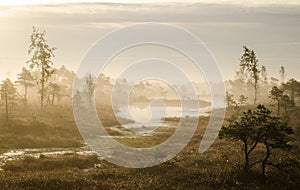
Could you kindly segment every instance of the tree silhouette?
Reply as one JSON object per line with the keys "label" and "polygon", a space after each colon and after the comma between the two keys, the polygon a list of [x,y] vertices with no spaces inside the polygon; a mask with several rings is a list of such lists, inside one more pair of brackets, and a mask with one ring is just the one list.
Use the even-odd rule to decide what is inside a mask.
{"label": "tree silhouette", "polygon": [[95,82],[96,80],[91,73],[89,73],[85,76],[84,80],[85,84],[84,85],[84,90],[87,96],[88,101],[91,106],[92,100],[93,96],[94,98],[94,93],[96,86],[96,82]]}
{"label": "tree silhouette", "polygon": [[3,100],[5,108],[5,114],[7,123],[9,121],[9,117],[10,113],[12,110],[13,106],[15,103],[16,98],[17,94],[16,88],[15,88],[13,83],[8,78],[3,81],[2,82],[0,90],[1,94],[1,99]]}
{"label": "tree silhouette", "polygon": [[257,113],[254,113],[250,109],[249,111],[244,113],[244,115],[239,119],[241,120],[232,122],[227,126],[223,126],[220,131],[219,136],[221,139],[226,137],[232,139],[241,141],[243,143],[244,161],[244,170],[247,175],[251,166],[250,160],[250,156],[251,154],[254,150],[259,142],[262,138],[262,135],[258,132],[259,130],[257,126],[257,121],[255,117],[252,117]]}
{"label": "tree silhouette", "polygon": [[270,90],[270,94],[269,97],[274,100],[277,101],[277,115],[279,118],[280,114],[280,106],[281,102],[280,102],[282,98],[283,94],[283,91],[276,86],[273,86],[271,92]]}
{"label": "tree silhouette", "polygon": [[242,106],[246,104],[248,99],[249,98],[243,95],[240,95],[239,98],[239,104]]}
{"label": "tree silhouette", "polygon": [[243,46],[244,49],[243,54],[240,60],[240,65],[243,69],[244,68],[250,73],[251,77],[251,78],[254,82],[254,105],[256,104],[257,100],[258,85],[259,77],[260,70],[259,69],[258,60],[254,51],[250,49],[245,46]]}
{"label": "tree silhouette", "polygon": [[59,85],[55,83],[49,83],[49,95],[53,96],[51,98],[51,104],[54,105],[54,101],[56,97],[58,100],[59,93],[61,89]]}
{"label": "tree silhouette", "polygon": [[279,72],[281,79],[281,83],[283,84],[285,82],[286,72],[284,67],[282,65],[279,71]]}
{"label": "tree silhouette", "polygon": [[272,77],[270,78],[271,86],[278,86],[278,84],[279,80],[276,78]]}
{"label": "tree silhouette", "polygon": [[292,128],[285,123],[281,122],[279,118],[270,116],[271,111],[269,111],[265,108],[263,108],[266,114],[264,119],[262,128],[263,132],[263,137],[261,141],[265,148],[265,155],[261,162],[262,166],[261,165],[262,173],[262,174],[265,179],[266,171],[266,166],[273,166],[277,167],[278,166],[271,161],[270,161],[271,156],[276,149],[286,150],[290,150],[292,147],[289,143],[289,135],[293,134],[293,132]]}
{"label": "tree silhouette", "polygon": [[79,106],[82,102],[82,96],[79,90],[76,90],[75,94],[73,96],[73,103],[75,106]]}
{"label": "tree silhouette", "polygon": [[268,83],[268,78],[266,66],[262,66],[261,69],[261,74],[262,84],[265,85]]}
{"label": "tree silhouette", "polygon": [[282,99],[282,104],[284,108],[284,113],[283,115],[286,120],[288,119],[288,109],[293,108],[295,105],[294,101],[287,95],[285,95],[287,94],[283,95],[281,101]]}
{"label": "tree silhouette", "polygon": [[45,38],[45,31],[42,31],[33,27],[33,31],[31,35],[30,43],[28,53],[28,54],[33,56],[31,58],[28,62],[31,69],[36,69],[40,72],[41,76],[38,82],[41,86],[40,93],[40,103],[41,109],[43,109],[45,93],[45,85],[49,77],[53,74],[54,70],[52,66],[53,64],[52,60],[51,59],[55,56],[53,52],[57,48],[50,47],[48,43]]}
{"label": "tree silhouette", "polygon": [[290,96],[291,99],[294,103],[294,100],[295,96],[300,95],[300,84],[297,80],[293,79],[291,79],[285,84],[283,84],[283,88],[287,91]]}
{"label": "tree silhouette", "polygon": [[[293,133],[292,128],[278,118],[271,115],[271,111],[267,109],[264,105],[259,105],[255,111],[248,110],[248,112],[245,112],[243,117],[242,117],[237,121],[232,122],[227,126],[223,126],[219,134],[219,138],[228,138],[240,141],[243,143],[244,161],[244,165],[245,173],[248,174],[250,167],[260,162],[261,164],[262,175],[265,176],[266,165],[273,166],[277,166],[269,160],[271,156],[275,149],[288,150],[292,147],[289,144],[289,135]],[[258,144],[262,144],[265,148],[264,153],[264,157],[258,161],[250,162],[250,157],[256,148]]]}
{"label": "tree silhouette", "polygon": [[237,102],[235,102],[233,97],[235,96],[227,91],[226,92],[226,100],[227,106],[228,108],[235,104]]}
{"label": "tree silhouette", "polygon": [[24,67],[23,67],[21,72],[19,73],[18,74],[18,78],[16,82],[18,84],[22,85],[24,88],[24,103],[27,104],[27,92],[29,87],[33,87],[34,85],[33,80],[34,82],[34,79],[30,72],[31,71],[29,71]]}

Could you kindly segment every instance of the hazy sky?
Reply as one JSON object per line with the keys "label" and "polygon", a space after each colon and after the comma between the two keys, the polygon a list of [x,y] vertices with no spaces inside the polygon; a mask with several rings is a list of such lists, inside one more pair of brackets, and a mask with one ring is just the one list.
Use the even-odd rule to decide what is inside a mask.
{"label": "hazy sky", "polygon": [[[47,0],[41,1],[26,0],[6,1],[0,0],[0,80],[8,76],[13,79],[29,58],[27,54],[30,33],[32,32],[32,26],[36,26],[46,30],[48,42],[53,46],[57,47],[56,54],[54,61],[56,66],[64,65],[75,71],[88,48],[97,40],[105,34],[120,27],[136,23],[151,22],[169,23],[187,29],[204,41],[214,55],[226,79],[233,77],[242,51],[242,46],[245,44],[256,51],[260,64],[266,65],[270,76],[278,77],[278,72],[281,65],[285,66],[289,78],[294,77],[299,79],[300,69],[300,1],[296,0],[260,1],[215,0],[211,1],[205,0],[176,1],[166,0],[137,1],[128,0],[122,1],[105,0],[97,2],[114,2],[112,3],[81,3],[77,0],[51,1]],[[43,5],[31,5],[37,2]],[[56,2],[65,2],[63,5]],[[73,4],[65,3],[73,1]],[[163,3],[152,3],[154,2],[165,2]]]}
{"label": "hazy sky", "polygon": [[238,0],[89,0],[85,1],[81,0],[2,0],[1,2],[0,0],[0,5],[6,5],[10,6],[21,5],[44,4],[48,4],[69,3],[74,3],[89,2],[96,3],[94,2],[123,3],[162,3],[168,2],[166,3],[173,2],[187,2],[194,3],[198,2],[205,3],[216,3],[220,4],[229,3],[234,4],[249,5],[259,5],[280,4],[299,4],[299,0],[242,0],[244,1]]}

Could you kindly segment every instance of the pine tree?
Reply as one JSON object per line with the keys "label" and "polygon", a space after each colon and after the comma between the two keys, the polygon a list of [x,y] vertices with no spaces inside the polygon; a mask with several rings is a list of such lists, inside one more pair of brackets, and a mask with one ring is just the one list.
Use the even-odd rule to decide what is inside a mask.
{"label": "pine tree", "polygon": [[8,122],[10,118],[11,113],[16,100],[17,94],[16,88],[15,87],[13,83],[8,78],[3,81],[2,82],[0,90],[1,94],[1,100],[3,101],[5,109],[5,113],[6,121]]}

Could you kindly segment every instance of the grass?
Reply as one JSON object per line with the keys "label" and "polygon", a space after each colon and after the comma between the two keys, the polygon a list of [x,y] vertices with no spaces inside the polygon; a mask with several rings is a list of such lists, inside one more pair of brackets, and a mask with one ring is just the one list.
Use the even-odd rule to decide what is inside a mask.
{"label": "grass", "polygon": [[[251,169],[251,174],[246,177],[243,173],[243,156],[240,142],[225,140],[216,140],[209,150],[202,154],[198,154],[198,148],[208,121],[209,117],[200,117],[197,130],[187,147],[183,150],[174,158],[160,165],[149,168],[137,169],[131,169],[117,166],[103,160],[99,160],[96,156],[83,156],[75,154],[70,154],[53,157],[40,156],[40,158],[33,158],[29,157],[22,160],[8,161],[0,173],[0,189],[247,189],[300,189],[300,170],[292,169],[287,173],[274,169],[269,168],[266,183],[262,182],[259,165],[257,165]],[[2,149],[29,147],[41,146],[73,146],[71,139],[75,140],[76,144],[81,145],[81,139],[72,120],[72,114],[68,112],[68,108],[60,108],[60,111],[49,110],[50,114],[45,118],[35,122],[32,118],[27,120],[23,119],[24,122],[17,122],[9,127],[0,126],[0,140]],[[145,147],[161,143],[162,139],[166,138],[172,135],[173,131],[166,128],[159,128],[158,136],[133,139],[117,139],[122,143],[134,147]],[[299,140],[300,134],[299,129],[300,121],[297,119],[300,113],[298,108],[290,116],[290,122],[295,130],[294,141],[295,149],[290,153],[299,159]],[[106,124],[116,125],[115,120],[110,118],[107,112]],[[165,118],[167,122],[177,123],[179,118]],[[235,112],[235,110],[228,110],[226,118],[230,118]],[[94,164],[100,164],[100,168],[94,168]],[[283,155],[278,155],[277,159],[283,158]],[[260,157],[259,149],[255,154]],[[53,141],[49,140],[53,137]]]}
{"label": "grass", "polygon": [[58,125],[51,126],[43,122],[37,121],[22,121],[14,120],[8,125],[10,126],[5,125],[5,122],[1,122],[0,129],[0,149],[4,150],[5,149],[35,148],[56,147],[77,147],[82,146],[83,142],[81,139],[79,134],[75,128],[69,127],[61,127]]}
{"label": "grass", "polygon": [[[203,154],[199,154],[195,148],[196,138],[181,153],[171,160],[161,165],[149,168],[139,169],[132,169],[116,166],[105,161],[99,161],[96,157],[92,156],[88,157],[75,155],[66,155],[56,158],[37,158],[39,159],[28,158],[24,160],[14,161],[7,164],[4,171],[0,172],[0,189],[16,189],[250,189],[298,189],[300,184],[297,171],[288,175],[275,171],[269,174],[267,183],[263,184],[260,180],[258,170],[254,168],[251,175],[246,177],[242,173],[238,147],[240,146],[227,141],[217,140],[209,151]],[[84,169],[92,167],[96,163],[101,163],[101,167],[88,170]]]}
{"label": "grass", "polygon": [[13,172],[18,172],[39,171],[60,170],[64,170],[73,168],[74,169],[88,169],[94,167],[95,164],[99,164],[100,162],[96,155],[84,156],[75,154],[66,154],[61,156],[51,157],[45,156],[41,154],[39,158],[29,157],[25,157],[24,159],[7,162],[2,168],[3,170]]}

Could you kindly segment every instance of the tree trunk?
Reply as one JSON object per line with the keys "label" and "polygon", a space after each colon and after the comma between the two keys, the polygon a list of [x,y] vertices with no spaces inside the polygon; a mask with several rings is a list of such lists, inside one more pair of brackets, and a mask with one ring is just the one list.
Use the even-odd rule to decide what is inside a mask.
{"label": "tree trunk", "polygon": [[44,87],[45,83],[44,85],[45,81],[45,76],[44,63],[42,63],[42,68],[41,75],[42,73],[41,84],[42,82],[41,86],[42,84],[41,91],[41,110],[43,110],[43,107],[44,103],[43,105],[44,101]]}
{"label": "tree trunk", "polygon": [[50,95],[47,95],[46,98],[46,105],[49,106],[51,102],[50,97]]}
{"label": "tree trunk", "polygon": [[51,103],[53,107],[54,103],[55,95],[53,92],[52,97],[52,103]]}
{"label": "tree trunk", "polygon": [[248,175],[249,171],[249,160],[248,147],[246,142],[244,142],[244,147],[245,161],[245,167],[244,165],[245,174]]}
{"label": "tree trunk", "polygon": [[27,104],[27,85],[25,83],[24,88],[24,100],[26,106]]}
{"label": "tree trunk", "polygon": [[254,105],[256,105],[257,99],[257,81],[255,80],[254,88],[255,92],[254,101]]}
{"label": "tree trunk", "polygon": [[265,161],[262,161],[262,177],[264,184],[266,181],[266,172],[265,174],[266,165]]}
{"label": "tree trunk", "polygon": [[264,159],[263,161],[262,159],[262,169],[261,167],[262,171],[262,176],[264,184],[266,181],[266,163],[270,156],[271,152],[269,145],[266,140],[264,144],[265,145],[266,151],[266,155]]}
{"label": "tree trunk", "polygon": [[287,104],[286,100],[284,104],[285,112],[285,116],[287,116]]}
{"label": "tree trunk", "polygon": [[278,117],[280,117],[280,101],[281,100],[277,99],[278,106],[277,113]]}
{"label": "tree trunk", "polygon": [[9,115],[8,117],[9,112],[8,105],[8,96],[6,92],[5,97],[5,104],[6,116],[6,120],[8,123],[9,119]]}
{"label": "tree trunk", "polygon": [[294,103],[294,101],[295,97],[294,99],[295,93],[293,87],[291,90],[291,99]]}
{"label": "tree trunk", "polygon": [[41,108],[43,111],[43,107],[44,95],[44,82],[42,82],[41,95]]}

